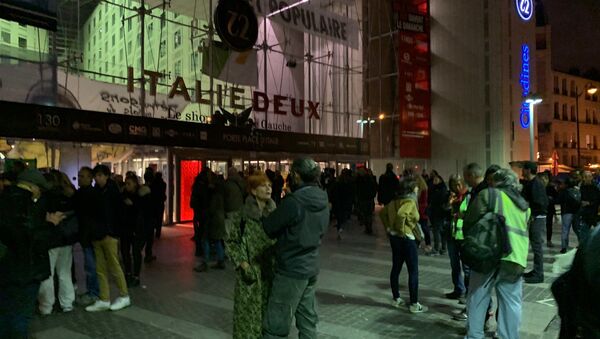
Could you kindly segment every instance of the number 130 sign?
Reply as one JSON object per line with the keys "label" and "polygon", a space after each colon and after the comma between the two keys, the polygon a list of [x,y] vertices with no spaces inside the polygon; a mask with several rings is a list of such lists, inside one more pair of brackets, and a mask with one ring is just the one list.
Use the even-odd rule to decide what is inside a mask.
{"label": "number 130 sign", "polygon": [[246,0],[220,0],[214,13],[215,27],[218,34],[222,41],[228,45],[232,49],[239,52],[247,51],[253,48],[258,36],[258,21],[253,8]]}

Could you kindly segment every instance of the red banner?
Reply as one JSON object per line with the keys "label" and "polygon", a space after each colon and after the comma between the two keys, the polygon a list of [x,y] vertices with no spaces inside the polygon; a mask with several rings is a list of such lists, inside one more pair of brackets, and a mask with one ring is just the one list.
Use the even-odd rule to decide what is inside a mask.
{"label": "red banner", "polygon": [[431,90],[430,71],[431,67],[430,52],[429,0],[394,0],[393,8],[397,15],[398,47],[397,54],[399,111],[401,120],[400,127],[400,156],[411,158],[431,158]]}

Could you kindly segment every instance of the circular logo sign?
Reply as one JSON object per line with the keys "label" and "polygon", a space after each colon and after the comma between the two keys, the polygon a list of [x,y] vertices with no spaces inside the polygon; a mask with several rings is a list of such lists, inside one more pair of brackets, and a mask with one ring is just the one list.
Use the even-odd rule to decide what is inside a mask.
{"label": "circular logo sign", "polygon": [[521,19],[525,20],[523,21],[528,21],[532,18],[533,14],[533,0],[515,0],[516,8],[517,12]]}
{"label": "circular logo sign", "polygon": [[218,34],[222,41],[235,51],[241,52],[249,50],[253,48],[258,38],[258,21],[255,13],[251,5],[246,0],[220,0],[214,14],[215,27]]}

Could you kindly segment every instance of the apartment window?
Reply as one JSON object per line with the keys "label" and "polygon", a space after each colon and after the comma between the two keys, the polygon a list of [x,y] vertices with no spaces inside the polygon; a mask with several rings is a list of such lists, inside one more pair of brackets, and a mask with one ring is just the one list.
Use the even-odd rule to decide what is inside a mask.
{"label": "apartment window", "polygon": [[92,35],[91,34],[91,24],[89,24],[88,27],[88,36]]}
{"label": "apartment window", "polygon": [[105,52],[106,50],[108,54],[109,49],[108,48],[108,41],[106,41],[105,44]]}
{"label": "apartment window", "polygon": [[199,53],[195,52],[191,54],[190,63],[190,70],[193,71],[196,69],[196,65],[198,64],[198,54]]}
{"label": "apartment window", "polygon": [[105,64],[105,68],[108,74],[109,67],[108,64],[108,61],[106,61]]}
{"label": "apartment window", "polygon": [[105,27],[104,32],[106,33],[110,32],[108,30],[108,22],[105,22]]}
{"label": "apartment window", "polygon": [[556,119],[560,119],[559,104],[558,102],[554,102],[554,118]]}
{"label": "apartment window", "polygon": [[113,34],[112,37],[112,47],[113,47],[115,46],[116,38],[115,34]]}
{"label": "apartment window", "polygon": [[127,20],[127,23],[128,31],[131,31],[132,27],[132,19],[128,19],[130,20]]}
{"label": "apartment window", "polygon": [[127,45],[128,51],[130,53],[134,52],[132,50],[132,43],[130,40]]}
{"label": "apartment window", "polygon": [[181,45],[182,40],[181,35],[181,31],[179,30],[174,33],[174,47],[177,48]]}
{"label": "apartment window", "polygon": [[116,16],[114,12],[112,15],[112,26],[114,27],[116,23]]}
{"label": "apartment window", "polygon": [[566,79],[562,79],[562,84],[561,82],[562,88],[562,95],[568,95],[567,86],[567,81]]}
{"label": "apartment window", "polygon": [[570,85],[570,95],[573,97],[577,96],[576,95],[576,90],[575,81],[571,80]]}
{"label": "apartment window", "polygon": [[577,119],[575,112],[575,108],[576,107],[572,106],[570,108],[570,113],[571,121],[575,122]]}
{"label": "apartment window", "polygon": [[1,31],[1,36],[2,42],[9,44],[10,44],[11,40],[11,34],[8,32]]}
{"label": "apartment window", "polygon": [[562,107],[562,119],[566,121],[568,121],[567,108],[567,104],[563,104]]}
{"label": "apartment window", "polygon": [[161,42],[159,48],[159,57],[164,57],[166,53],[166,41],[164,40],[162,41]]}
{"label": "apartment window", "polygon": [[99,11],[99,20],[103,19],[102,18],[102,8],[100,8]]}
{"label": "apartment window", "polygon": [[556,132],[554,135],[554,147],[557,148],[561,147],[560,138],[559,134]]}
{"label": "apartment window", "polygon": [[591,123],[591,119],[590,116],[589,111],[590,110],[586,109],[586,123],[589,123],[587,124]]}
{"label": "apartment window", "polygon": [[571,166],[573,167],[577,166],[576,161],[576,156],[572,155],[571,158]]}
{"label": "apartment window", "polygon": [[123,49],[120,49],[119,54],[119,60],[122,61],[123,61]]}
{"label": "apartment window", "polygon": [[96,24],[96,19],[94,16],[93,23],[93,27],[95,30]]}
{"label": "apartment window", "polygon": [[27,39],[22,37],[20,37],[19,36],[18,41],[19,48],[27,48]]}
{"label": "apartment window", "polygon": [[151,37],[152,37],[153,29],[153,23],[151,22],[148,26],[147,33],[148,31],[148,36]]}
{"label": "apartment window", "polygon": [[176,76],[180,76],[182,74],[181,70],[182,64],[181,60],[179,60],[175,62],[174,68],[174,72]]}
{"label": "apartment window", "polygon": [[590,135],[588,134],[587,133],[585,138],[586,142],[586,147],[587,149],[591,149],[592,147],[592,139]]}
{"label": "apartment window", "polygon": [[101,60],[102,58],[102,52],[100,49],[99,53],[99,57],[98,60]]}
{"label": "apartment window", "polygon": [[593,136],[593,149],[597,149],[598,147],[597,140],[597,136]]}
{"label": "apartment window", "polygon": [[96,36],[94,34],[93,40],[93,44],[95,48],[96,42]]}
{"label": "apartment window", "polygon": [[553,79],[554,77],[554,92],[555,94],[559,94],[559,85],[558,76],[554,76]]}

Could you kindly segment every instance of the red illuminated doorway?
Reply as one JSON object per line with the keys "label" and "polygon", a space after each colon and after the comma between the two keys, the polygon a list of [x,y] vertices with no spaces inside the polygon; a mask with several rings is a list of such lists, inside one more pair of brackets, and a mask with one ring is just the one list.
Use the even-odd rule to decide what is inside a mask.
{"label": "red illuminated doorway", "polygon": [[180,166],[180,171],[179,175],[180,179],[180,185],[179,190],[180,194],[179,215],[179,221],[189,221],[193,220],[193,211],[190,207],[190,203],[192,188],[195,178],[202,169],[202,161],[198,160],[181,160],[179,164]]}

